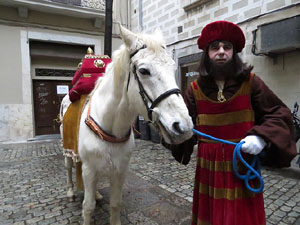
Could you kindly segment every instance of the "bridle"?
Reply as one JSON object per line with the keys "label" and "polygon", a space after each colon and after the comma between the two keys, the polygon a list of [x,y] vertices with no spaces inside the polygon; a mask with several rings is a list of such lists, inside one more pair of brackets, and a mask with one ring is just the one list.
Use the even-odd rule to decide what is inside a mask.
{"label": "bridle", "polygon": [[[137,67],[133,66],[133,73],[136,81],[137,81],[139,89],[139,93],[142,99],[147,110],[148,114],[149,121],[147,122],[153,123],[152,118],[152,113],[154,108],[163,100],[169,96],[173,94],[181,94],[181,90],[177,88],[174,88],[167,91],[160,95],[154,100],[153,101],[144,88],[136,72],[136,68]],[[130,55],[130,64],[132,64],[132,62],[131,60],[133,56],[137,54],[140,50],[146,49],[147,47],[148,46],[144,45],[142,47],[138,49]],[[130,73],[129,71],[128,77],[127,88],[127,92],[130,80]],[[150,108],[149,106],[149,101],[151,104]]]}
{"label": "bridle", "polygon": [[[154,108],[163,100],[172,94],[181,94],[181,90],[177,88],[171,89],[165,92],[153,101],[145,90],[137,75],[136,71],[136,67],[134,65],[133,69],[133,73],[138,83],[139,88],[139,92],[146,107],[148,113],[149,123],[154,123],[155,127],[156,126],[158,125],[156,123],[152,121],[152,113]],[[88,110],[86,119],[85,120],[86,125],[99,137],[103,140],[108,142],[115,143],[119,143],[126,142],[129,138],[131,133],[130,130],[126,136],[122,138],[118,138],[104,131],[100,126],[94,119],[90,114],[92,97],[90,97],[89,102]],[[146,45],[143,45],[142,47],[130,55],[130,64],[132,63],[131,58],[139,51],[146,48]],[[130,73],[129,71],[127,87],[127,92],[130,80]],[[150,107],[149,108],[148,101],[152,102]]]}

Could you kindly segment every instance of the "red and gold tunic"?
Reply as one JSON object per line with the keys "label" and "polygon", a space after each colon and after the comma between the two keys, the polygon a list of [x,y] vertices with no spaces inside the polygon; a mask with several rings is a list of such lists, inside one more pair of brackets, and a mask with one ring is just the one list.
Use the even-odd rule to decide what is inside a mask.
{"label": "red and gold tunic", "polygon": [[[193,212],[192,225],[262,225],[266,223],[265,218],[263,195],[250,192],[245,186],[244,182],[235,176],[233,172],[232,159],[234,146],[226,144],[216,143],[198,136],[199,140],[193,200]],[[239,142],[254,125],[255,118],[251,103],[251,85],[254,75],[250,75],[248,79],[244,81],[238,91],[225,102],[220,102],[212,100],[205,95],[196,81],[191,83],[195,102],[197,108],[196,129],[202,132],[212,136],[234,142]],[[241,165],[237,164],[240,172],[244,170]],[[251,184],[255,187],[257,185]]]}

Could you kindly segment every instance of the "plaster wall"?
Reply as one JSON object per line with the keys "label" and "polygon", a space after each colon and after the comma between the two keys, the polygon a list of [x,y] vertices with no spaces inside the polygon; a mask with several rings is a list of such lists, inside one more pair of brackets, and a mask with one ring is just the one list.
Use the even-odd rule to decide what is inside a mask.
{"label": "plaster wall", "polygon": [[7,27],[0,25],[0,29],[1,33],[0,38],[0,59],[1,57],[0,64],[1,71],[0,74],[1,80],[0,85],[0,89],[3,94],[0,95],[0,104],[20,104],[23,102],[22,97],[22,92],[20,91],[22,88],[22,81],[21,77],[22,71],[21,47],[20,38],[20,29],[15,27]]}
{"label": "plaster wall", "polygon": [[[30,55],[30,41],[47,42],[53,42],[61,44],[68,44],[89,46],[94,46],[95,54],[104,54],[105,7],[105,1],[93,0],[86,0],[82,1],[72,0],[71,4],[65,4],[47,1],[35,3],[34,1],[27,1],[22,4],[18,1],[4,2],[0,2],[0,65],[1,71],[0,76],[1,80],[0,85],[0,142],[11,141],[26,140],[34,136],[34,124],[32,86],[32,80],[36,78],[34,69],[38,67],[75,70],[79,62],[75,60],[47,58],[35,56],[33,59]],[[118,22],[128,27],[130,20],[128,13],[130,5],[128,0],[115,0],[113,7],[113,18],[114,22],[113,26],[112,51],[118,48],[122,42],[119,36]],[[60,78],[51,77],[51,79],[72,79],[70,78]],[[42,78],[38,77],[38,79],[49,79],[46,77]]]}
{"label": "plaster wall", "polygon": [[[22,78],[27,75],[23,73],[21,39],[21,35],[20,28],[16,27],[9,27],[0,25],[0,33],[1,31],[0,40],[0,58],[2,59],[0,62],[1,71],[0,75],[1,79],[0,86],[0,141],[7,140],[11,137],[28,137],[32,136],[32,107],[29,101],[24,101],[23,93],[29,94],[23,87],[24,82],[31,83]],[[26,78],[30,77],[28,73]]]}
{"label": "plaster wall", "polygon": [[[75,69],[78,63],[66,62],[66,65],[60,61],[41,59],[37,59],[31,60],[30,55],[30,51],[29,40],[34,40],[74,44],[78,44],[95,46],[95,54],[103,54],[103,36],[99,36],[68,32],[57,31],[38,28],[30,28],[10,26],[0,25],[0,29],[1,33],[0,38],[0,56],[1,58],[0,65],[2,69],[0,87],[0,142],[13,140],[15,141],[22,140],[26,140],[34,136],[34,129],[32,85],[32,81],[34,74],[34,68],[38,66],[42,66],[65,69]],[[120,46],[121,42],[120,38],[113,38],[112,45],[113,51]]]}

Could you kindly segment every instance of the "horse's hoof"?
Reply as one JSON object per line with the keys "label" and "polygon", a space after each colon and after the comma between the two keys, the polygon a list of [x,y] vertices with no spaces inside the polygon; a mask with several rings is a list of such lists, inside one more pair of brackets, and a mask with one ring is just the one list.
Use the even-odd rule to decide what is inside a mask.
{"label": "horse's hoof", "polygon": [[73,198],[74,196],[74,191],[71,189],[70,188],[67,192],[67,197],[69,198]]}
{"label": "horse's hoof", "polygon": [[103,197],[97,190],[95,194],[95,198],[98,202],[99,201],[103,199]]}

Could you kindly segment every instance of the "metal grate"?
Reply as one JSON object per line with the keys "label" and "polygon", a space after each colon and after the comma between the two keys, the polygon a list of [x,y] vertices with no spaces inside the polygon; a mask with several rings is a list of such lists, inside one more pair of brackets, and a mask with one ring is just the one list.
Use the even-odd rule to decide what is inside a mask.
{"label": "metal grate", "polygon": [[77,6],[81,6],[81,0],[50,0],[50,1],[59,3],[73,5]]}
{"label": "metal grate", "polygon": [[56,69],[48,69],[40,68],[36,68],[35,71],[35,75],[38,76],[56,77],[73,77],[76,71],[77,70],[72,70]]}

